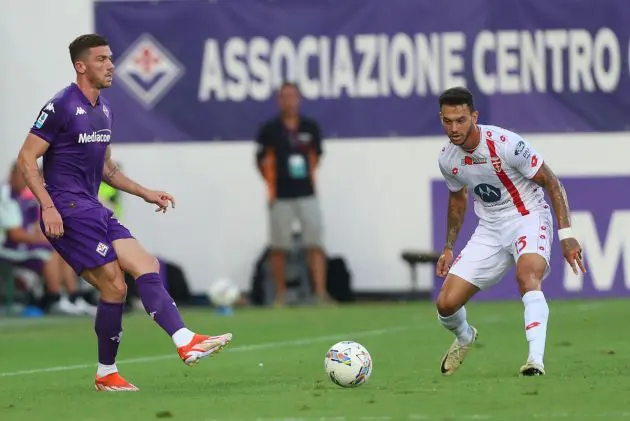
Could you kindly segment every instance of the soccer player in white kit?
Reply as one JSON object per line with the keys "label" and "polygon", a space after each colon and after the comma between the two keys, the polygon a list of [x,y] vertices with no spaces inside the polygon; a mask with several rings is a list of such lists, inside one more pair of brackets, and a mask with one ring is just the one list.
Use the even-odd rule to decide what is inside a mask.
{"label": "soccer player in white kit", "polygon": [[[543,193],[548,194],[558,225],[558,234],[565,258],[575,272],[585,270],[581,255],[581,247],[571,232],[569,208],[564,188],[538,152],[519,135],[499,127],[477,124],[478,113],[475,109],[472,95],[466,88],[456,87],[445,91],[439,98],[441,122],[450,141],[440,152],[439,167],[449,189],[447,239],[436,267],[437,276],[446,277],[437,300],[438,319],[443,326],[455,334],[456,338],[442,359],[440,372],[449,376],[459,368],[477,337],[477,329],[468,323],[465,305],[475,294],[496,284],[511,267],[516,263],[516,276],[524,307],[524,329],[529,348],[527,362],[519,369],[523,376],[545,375],[543,360],[549,309],[540,284],[549,273],[550,253],[554,234],[552,215]],[[479,219],[477,228],[460,254],[454,259],[453,248],[466,213],[468,189],[474,193],[474,210]]]}

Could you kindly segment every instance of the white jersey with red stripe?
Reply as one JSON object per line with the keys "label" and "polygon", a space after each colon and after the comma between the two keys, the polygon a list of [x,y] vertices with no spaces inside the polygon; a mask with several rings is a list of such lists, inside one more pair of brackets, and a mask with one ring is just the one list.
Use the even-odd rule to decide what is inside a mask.
{"label": "white jersey with red stripe", "polygon": [[475,212],[481,220],[491,222],[513,218],[520,215],[524,216],[536,211],[549,208],[544,199],[543,189],[531,180],[543,164],[543,158],[529,143],[518,134],[496,126],[486,125],[478,125],[481,137],[478,147],[471,153],[449,142],[442,150],[438,160],[440,169],[450,191],[458,191],[467,186],[473,195]]}

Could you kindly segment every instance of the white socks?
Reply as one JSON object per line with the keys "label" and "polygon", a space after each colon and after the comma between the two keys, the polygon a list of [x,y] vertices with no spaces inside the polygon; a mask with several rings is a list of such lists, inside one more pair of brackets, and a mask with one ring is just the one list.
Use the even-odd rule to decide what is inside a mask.
{"label": "white socks", "polygon": [[460,345],[466,345],[471,343],[473,339],[473,332],[466,319],[466,310],[463,305],[458,311],[451,315],[444,317],[438,314],[438,319],[444,327],[455,334]]}
{"label": "white socks", "polygon": [[115,363],[111,365],[107,365],[99,363],[98,365],[97,372],[97,376],[99,377],[103,377],[113,373],[119,372]]}
{"label": "white socks", "polygon": [[194,332],[193,332],[186,328],[181,328],[175,332],[172,336],[172,338],[177,348],[184,346],[191,342],[194,336]]}
{"label": "white socks", "polygon": [[529,347],[529,352],[528,361],[543,365],[543,361],[546,339],[547,323],[549,315],[549,309],[544,295],[542,291],[530,291],[523,295],[522,299],[524,306],[524,314],[525,332]]}

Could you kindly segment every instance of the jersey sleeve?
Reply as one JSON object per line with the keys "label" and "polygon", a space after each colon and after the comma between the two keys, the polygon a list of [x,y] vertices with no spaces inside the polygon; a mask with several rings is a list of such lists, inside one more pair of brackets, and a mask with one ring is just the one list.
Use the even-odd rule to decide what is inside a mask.
{"label": "jersey sleeve", "polygon": [[506,150],[506,155],[505,159],[510,166],[520,172],[525,178],[530,179],[536,174],[543,164],[543,158],[525,139],[518,137],[514,139],[511,139]]}
{"label": "jersey sleeve", "polygon": [[466,185],[444,168],[440,159],[438,162],[441,173],[446,182],[448,188],[450,192],[455,192],[459,191],[465,187]]}
{"label": "jersey sleeve", "polygon": [[51,101],[41,108],[39,115],[29,132],[43,139],[49,143],[52,143],[57,135],[59,133],[63,130],[65,123],[64,111],[60,104]]}

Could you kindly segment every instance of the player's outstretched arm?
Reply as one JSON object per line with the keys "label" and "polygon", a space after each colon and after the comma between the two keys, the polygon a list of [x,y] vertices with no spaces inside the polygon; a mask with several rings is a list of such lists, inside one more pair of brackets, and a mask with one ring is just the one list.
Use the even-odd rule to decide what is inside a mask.
{"label": "player's outstretched arm", "polygon": [[111,146],[107,146],[105,161],[103,171],[103,180],[112,187],[117,189],[144,199],[146,202],[158,205],[156,212],[160,211],[164,213],[168,209],[169,203],[174,209],[175,205],[175,201],[172,195],[162,191],[158,191],[147,189],[123,174],[113,160],[111,154]]}
{"label": "player's outstretched arm", "polygon": [[572,268],[576,275],[578,272],[578,267],[584,273],[586,270],[582,261],[581,248],[578,242],[573,236],[571,230],[570,211],[566,192],[561,182],[549,167],[544,162],[537,172],[532,178],[533,181],[544,188],[550,199],[558,225],[558,234],[563,250],[565,258]]}
{"label": "player's outstretched arm", "polygon": [[446,276],[453,260],[453,250],[454,244],[457,239],[460,230],[463,224],[467,208],[468,199],[467,188],[465,187],[455,192],[451,191],[449,193],[447,223],[447,236],[445,244],[436,267],[436,272],[438,276]]}
{"label": "player's outstretched arm", "polygon": [[111,152],[111,146],[107,146],[105,160],[103,171],[103,180],[109,185],[117,189],[142,198],[143,191],[147,189],[125,176],[113,160]]}
{"label": "player's outstretched arm", "polygon": [[17,160],[17,166],[27,185],[38,201],[41,206],[45,229],[45,234],[50,237],[57,238],[63,235],[63,224],[62,219],[44,185],[37,163],[37,159],[44,155],[49,146],[49,143],[35,134],[29,133],[22,146],[19,152]]}

